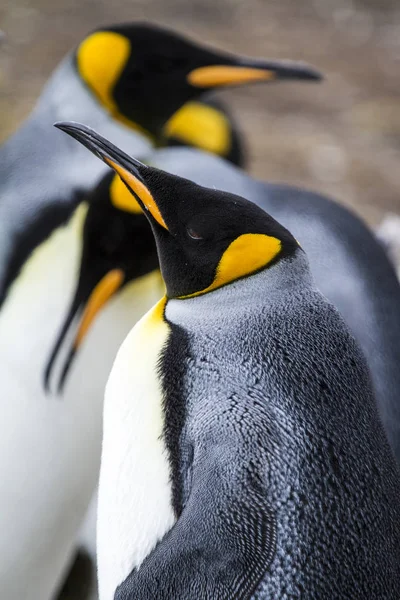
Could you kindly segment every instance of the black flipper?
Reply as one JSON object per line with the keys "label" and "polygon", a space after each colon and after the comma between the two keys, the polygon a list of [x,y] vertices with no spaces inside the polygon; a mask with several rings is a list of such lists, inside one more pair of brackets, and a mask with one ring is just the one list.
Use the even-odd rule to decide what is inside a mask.
{"label": "black flipper", "polygon": [[[117,589],[114,600],[227,600],[251,598],[274,557],[276,540],[275,518],[266,498],[262,464],[256,465],[250,458],[247,462],[236,453],[228,457],[225,450],[217,444],[207,449],[207,453],[193,470],[192,486],[188,500],[176,524],[145,560],[139,569],[135,569]],[[207,464],[206,470],[200,467]]]}

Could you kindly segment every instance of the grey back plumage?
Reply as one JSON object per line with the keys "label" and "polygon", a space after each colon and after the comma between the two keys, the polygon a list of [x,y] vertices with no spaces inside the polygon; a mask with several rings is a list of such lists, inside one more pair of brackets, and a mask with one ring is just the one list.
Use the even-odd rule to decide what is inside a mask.
{"label": "grey back plumage", "polygon": [[[176,524],[139,567],[117,589],[114,600],[151,599],[274,600],[287,598],[328,599],[397,598],[400,587],[400,493],[399,472],[378,416],[364,357],[336,310],[311,284],[305,256],[300,250],[293,259],[284,259],[262,272],[208,294],[188,300],[168,301],[165,316],[182,341],[162,357],[173,369],[163,371],[166,411],[170,402],[179,407],[177,395],[184,399],[184,417],[180,430],[175,419],[167,421],[164,436],[178,439],[179,469],[175,471],[175,506],[180,507]],[[171,385],[169,379],[175,371],[183,373],[181,383]]]}
{"label": "grey back plumage", "polygon": [[152,165],[188,178],[208,187],[214,187],[238,194],[254,202],[290,230],[299,241],[309,257],[311,270],[317,286],[339,311],[364,352],[372,377],[379,409],[388,435],[397,457],[400,461],[400,337],[400,288],[395,272],[382,247],[367,227],[349,210],[326,197],[290,186],[269,184],[257,181],[224,161],[207,154],[185,149],[160,150],[152,155]]}

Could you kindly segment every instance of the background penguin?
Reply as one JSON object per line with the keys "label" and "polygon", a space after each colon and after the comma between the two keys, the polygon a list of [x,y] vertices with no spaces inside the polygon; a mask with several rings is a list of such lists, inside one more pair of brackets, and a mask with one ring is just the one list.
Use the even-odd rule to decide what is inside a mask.
{"label": "background penguin", "polygon": [[[118,230],[103,237],[97,232],[91,239],[87,234],[87,221],[98,227],[109,227],[107,210],[91,208],[96,203],[78,190],[89,190],[106,170],[62,136],[55,137],[50,123],[61,117],[86,118],[125,146],[145,153],[175,110],[183,103],[217,86],[283,78],[318,79],[318,75],[308,67],[279,62],[252,61],[203,48],[172,33],[149,25],[127,25],[100,30],[90,35],[54,74],[30,119],[1,150],[0,257],[0,338],[5,341],[2,347],[3,415],[0,448],[0,478],[2,482],[0,513],[4,522],[0,544],[0,589],[9,600],[45,600],[52,596],[68,564],[76,534],[96,484],[100,454],[102,401],[105,381],[117,349],[127,330],[161,294],[159,274],[145,275],[127,287],[129,272],[118,266],[107,271],[109,257],[121,242]],[[125,288],[106,309],[80,353],[61,403],[45,393],[44,381],[52,392],[65,381],[68,368],[98,308],[125,284]],[[148,268],[141,255],[131,274],[136,278]],[[139,233],[133,229],[123,256],[132,256],[132,243]],[[85,271],[87,253],[93,258],[94,271]],[[69,310],[70,326],[60,333],[60,328]],[[150,141],[142,144],[147,131]],[[137,218],[146,223],[141,213]]]}
{"label": "background penguin", "polygon": [[[0,312],[1,366],[1,377],[3,382],[2,431],[0,438],[0,477],[1,481],[0,508],[2,531],[0,538],[0,588],[7,599],[42,600],[52,598],[67,569],[81,523],[98,480],[101,438],[101,418],[105,383],[118,347],[132,325],[163,294],[154,242],[143,212],[124,212],[109,201],[119,196],[111,186],[114,178],[110,173],[108,188],[102,183],[99,189],[78,205],[64,225],[54,230],[45,243],[36,248],[11,287]],[[97,312],[108,301],[108,305],[83,344],[86,333]],[[70,372],[71,378],[64,379],[76,353],[79,357]],[[62,383],[66,389],[62,397],[56,397]]]}
{"label": "background penguin", "polygon": [[144,157],[152,145],[163,138],[163,128],[172,115],[185,103],[217,88],[254,82],[294,79],[313,81],[321,79],[319,73],[306,65],[281,61],[265,61],[240,57],[208,48],[190,41],[173,32],[149,24],[131,23],[102,28],[89,35],[72,54],[66,57],[49,81],[34,111],[17,133],[3,145],[0,155],[0,293],[3,286],[8,262],[15,246],[25,245],[26,230],[39,227],[35,220],[38,209],[44,209],[56,202],[62,207],[70,204],[78,191],[90,190],[105,171],[103,166],[74,147],[68,140],[56,135],[51,125],[58,119],[80,119],[98,128],[124,147]]}
{"label": "background penguin", "polygon": [[150,163],[161,169],[190,179],[200,184],[239,194],[254,202],[289,229],[300,243],[309,257],[311,270],[317,286],[339,311],[364,352],[372,377],[379,408],[388,436],[400,462],[400,372],[400,288],[395,271],[383,248],[374,235],[360,219],[346,208],[326,197],[312,192],[285,185],[260,182],[216,157],[189,149],[166,149],[153,153]]}
{"label": "background penguin", "polygon": [[238,196],[199,187],[191,182],[140,164],[85,126],[65,123],[59,126],[114,168],[142,206],[153,228],[167,295],[134,327],[119,351],[106,388],[98,528],[100,600],[252,598],[397,598],[400,582],[400,475],[377,412],[367,367],[360,350],[336,310],[314,287],[305,254],[291,234],[261,209]]}

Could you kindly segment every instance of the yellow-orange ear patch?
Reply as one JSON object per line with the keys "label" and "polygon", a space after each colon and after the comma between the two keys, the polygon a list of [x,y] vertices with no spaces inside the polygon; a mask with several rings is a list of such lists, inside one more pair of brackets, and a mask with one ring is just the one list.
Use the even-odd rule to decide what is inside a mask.
{"label": "yellow-orange ear patch", "polygon": [[120,210],[137,214],[141,214],[143,211],[139,204],[133,195],[128,189],[117,173],[113,178],[110,187],[110,198],[112,203],[114,207]]}
{"label": "yellow-orange ear patch", "polygon": [[136,177],[131,173],[110,159],[106,158],[104,160],[116,171],[123,181],[129,185],[129,186],[148,210],[156,221],[163,227],[168,230],[168,229],[159,209],[149,189]]}
{"label": "yellow-orange ear patch", "polygon": [[165,126],[165,132],[168,137],[176,137],[184,142],[212,153],[222,156],[226,156],[230,150],[231,144],[230,126],[229,121],[225,115],[215,108],[201,103],[193,101],[187,103],[172,116]]}
{"label": "yellow-orange ear patch", "polygon": [[187,80],[190,85],[197,87],[210,88],[215,87],[235,85],[239,85],[253,82],[271,80],[277,76],[273,70],[259,69],[252,67],[233,66],[225,65],[210,65],[195,69],[187,75]]}
{"label": "yellow-orange ear patch", "polygon": [[83,80],[89,87],[101,103],[115,119],[127,126],[136,130],[146,136],[150,137],[150,133],[121,113],[113,97],[113,91],[129,59],[131,52],[131,44],[128,38],[115,32],[107,31],[98,31],[87,37],[79,46],[76,54],[78,71]]}
{"label": "yellow-orange ear patch", "polygon": [[104,106],[113,113],[118,110],[116,105],[112,97],[112,91],[120,76],[129,58],[131,50],[130,42],[124,35],[109,31],[100,31],[94,33],[86,38],[79,46],[77,52],[77,62],[78,70],[81,76],[86,83],[92,89]]}
{"label": "yellow-orange ear patch", "polygon": [[217,268],[215,278],[211,285],[205,289],[182,298],[188,298],[200,295],[214,290],[226,284],[251,274],[268,265],[278,254],[281,250],[281,241],[274,237],[261,234],[243,234],[233,241],[226,250],[222,256]]}

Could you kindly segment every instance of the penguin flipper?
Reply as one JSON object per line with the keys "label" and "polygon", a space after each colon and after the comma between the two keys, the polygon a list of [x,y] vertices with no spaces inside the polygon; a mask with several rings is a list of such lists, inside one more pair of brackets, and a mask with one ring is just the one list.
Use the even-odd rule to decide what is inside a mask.
{"label": "penguin flipper", "polygon": [[274,515],[266,499],[262,484],[264,468],[250,460],[246,466],[238,465],[237,452],[221,466],[220,451],[216,447],[212,451],[214,464],[207,464],[207,472],[193,473],[193,484],[187,503],[176,523],[137,569],[133,570],[116,590],[114,600],[129,600],[139,598],[143,600],[226,600],[250,598],[259,585],[275,554],[276,527]]}

